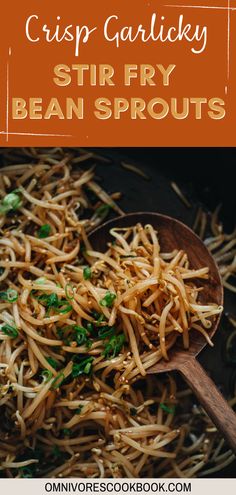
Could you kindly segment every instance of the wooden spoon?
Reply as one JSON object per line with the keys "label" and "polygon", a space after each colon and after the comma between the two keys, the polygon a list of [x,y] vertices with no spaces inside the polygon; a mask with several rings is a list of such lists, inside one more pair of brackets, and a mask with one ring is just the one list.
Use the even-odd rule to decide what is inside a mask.
{"label": "wooden spoon", "polygon": [[[94,250],[104,252],[107,248],[107,242],[112,240],[109,230],[115,227],[126,227],[133,226],[139,223],[152,225],[159,232],[159,240],[162,252],[170,252],[174,249],[183,250],[187,253],[191,266],[194,270],[205,266],[209,266],[209,279],[200,281],[200,285],[204,287],[203,291],[199,293],[199,299],[203,304],[209,302],[223,305],[223,288],[219,272],[216,263],[208,250],[198,236],[188,227],[181,222],[173,218],[155,213],[140,212],[126,215],[107,222],[92,231],[89,238]],[[196,359],[197,356],[206,344],[205,338],[198,332],[192,330],[190,337],[190,347],[186,352],[178,342],[169,353],[169,362],[162,360],[148,370],[148,373],[159,373],[178,369],[183,376],[214,423],[224,436],[231,448],[236,452],[236,415],[221,394],[216,386]],[[211,339],[215,333],[220,322],[220,315],[217,315],[208,333]]]}

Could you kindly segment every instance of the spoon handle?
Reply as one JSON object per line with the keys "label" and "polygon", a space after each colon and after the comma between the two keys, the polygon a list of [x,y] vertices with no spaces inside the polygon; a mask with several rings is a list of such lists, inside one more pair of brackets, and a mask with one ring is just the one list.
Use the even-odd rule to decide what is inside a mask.
{"label": "spoon handle", "polygon": [[216,386],[197,360],[189,356],[188,360],[180,364],[179,369],[190,387],[196,395],[207,413],[213,422],[225,438],[227,442],[234,452],[236,453],[236,415],[225,399],[223,397]]}

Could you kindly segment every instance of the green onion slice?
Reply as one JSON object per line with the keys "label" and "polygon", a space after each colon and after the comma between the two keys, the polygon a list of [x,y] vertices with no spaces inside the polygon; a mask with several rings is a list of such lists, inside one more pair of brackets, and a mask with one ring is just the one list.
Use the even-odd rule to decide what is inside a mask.
{"label": "green onion slice", "polygon": [[49,356],[49,357],[46,358],[46,359],[50,366],[51,366],[55,369],[57,369],[59,365],[58,361],[57,361],[53,358]]}
{"label": "green onion slice", "polygon": [[81,414],[82,408],[83,410],[83,405],[81,405],[75,410],[75,414],[79,414],[77,415]]}
{"label": "green onion slice", "polygon": [[111,206],[107,204],[104,204],[102,205],[96,209],[96,212],[97,216],[102,217],[100,218],[105,218],[108,214],[111,208],[112,208]]}
{"label": "green onion slice", "polygon": [[80,362],[75,362],[73,363],[72,372],[72,377],[75,378],[84,374],[88,375],[91,373],[92,369],[92,365],[94,358],[91,356],[81,360]]}
{"label": "green onion slice", "polygon": [[46,369],[42,371],[41,375],[44,379],[45,377],[45,383],[48,383],[51,379],[53,377],[53,373],[50,370]]}
{"label": "green onion slice", "polygon": [[0,214],[4,215],[10,211],[14,211],[18,209],[22,204],[22,202],[20,196],[15,192],[11,192],[4,197],[0,203]]}
{"label": "green onion slice", "polygon": [[15,338],[18,336],[18,332],[17,328],[12,326],[8,324],[4,324],[1,328],[2,332],[9,337],[14,339]]}
{"label": "green onion slice", "polygon": [[66,436],[70,436],[71,435],[71,431],[67,428],[65,428],[62,430],[64,435]]}
{"label": "green onion slice", "polygon": [[64,373],[62,373],[62,372],[58,374],[53,381],[52,384],[51,388],[54,390],[60,387],[63,382],[65,378]]}
{"label": "green onion slice", "polygon": [[75,332],[75,339],[78,345],[80,345],[87,344],[88,340],[88,332],[85,328],[75,325],[73,328]]}
{"label": "green onion slice", "polygon": [[33,478],[34,472],[33,474],[34,469],[33,469],[29,466],[21,468],[20,467],[21,477],[22,478]]}
{"label": "green onion slice", "polygon": [[84,280],[88,280],[91,279],[92,274],[91,270],[92,269],[88,266],[84,268],[83,272],[83,276]]}
{"label": "green onion slice", "polygon": [[69,300],[69,301],[74,299],[74,289],[70,283],[67,283],[65,286],[65,292],[67,300]]}
{"label": "green onion slice", "polygon": [[111,307],[113,305],[114,301],[116,298],[116,294],[112,293],[109,290],[104,297],[104,298],[100,300],[99,304],[104,307]]}
{"label": "green onion slice", "polygon": [[46,307],[48,312],[49,310],[53,308],[57,313],[61,313],[63,314],[68,312],[72,310],[73,309],[71,305],[69,303],[67,299],[59,299],[56,293],[53,293],[49,295],[47,294],[42,294],[38,296],[34,296],[42,305]]}
{"label": "green onion slice", "polygon": [[50,234],[51,230],[51,226],[49,224],[45,224],[43,225],[39,228],[37,232],[37,236],[40,238],[47,238]]}
{"label": "green onion slice", "polygon": [[114,335],[116,330],[114,326],[110,327],[107,325],[108,326],[100,327],[100,329],[98,331],[98,337],[103,340]]}
{"label": "green onion slice", "polygon": [[111,359],[117,356],[120,352],[125,342],[125,336],[123,333],[116,336],[115,335],[111,337],[107,344],[106,344],[103,352],[103,356],[108,359]]}
{"label": "green onion slice", "polygon": [[55,311],[58,313],[64,314],[70,312],[73,308],[69,303],[67,300],[62,300],[60,301],[59,302],[58,307],[55,308]]}
{"label": "green onion slice", "polygon": [[17,301],[18,297],[18,294],[16,290],[9,288],[6,291],[0,292],[0,300],[4,300],[4,301],[12,303]]}
{"label": "green onion slice", "polygon": [[163,403],[160,403],[160,408],[164,411],[170,414],[174,414],[175,412],[175,407],[170,407]]}

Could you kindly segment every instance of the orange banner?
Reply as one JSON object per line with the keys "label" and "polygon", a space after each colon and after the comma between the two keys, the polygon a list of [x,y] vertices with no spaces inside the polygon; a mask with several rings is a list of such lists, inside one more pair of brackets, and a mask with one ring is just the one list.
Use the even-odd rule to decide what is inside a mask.
{"label": "orange banner", "polygon": [[236,0],[169,0],[128,2],[124,0],[77,1],[70,0],[66,2],[26,0],[19,2],[9,0],[2,5],[0,44],[0,146],[235,146],[236,94]]}

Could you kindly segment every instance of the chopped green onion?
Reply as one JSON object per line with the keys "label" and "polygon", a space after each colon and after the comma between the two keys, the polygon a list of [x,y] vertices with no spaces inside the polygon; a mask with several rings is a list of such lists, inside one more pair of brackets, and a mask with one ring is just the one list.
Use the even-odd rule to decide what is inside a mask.
{"label": "chopped green onion", "polygon": [[17,328],[12,326],[8,324],[6,324],[2,326],[1,329],[4,334],[11,338],[16,338],[18,336],[18,332]]}
{"label": "chopped green onion", "polygon": [[65,378],[64,373],[62,373],[62,372],[58,374],[53,381],[52,384],[51,388],[54,390],[60,387],[63,382]]}
{"label": "chopped green onion", "polygon": [[82,408],[83,410],[83,405],[81,405],[75,410],[75,414],[79,414],[77,415],[81,414]]}
{"label": "chopped green onion", "polygon": [[82,241],[80,247],[80,251],[83,255],[83,253],[86,253],[86,247],[84,243]]}
{"label": "chopped green onion", "polygon": [[98,337],[103,340],[114,335],[116,330],[114,326],[110,327],[107,325],[108,326],[101,327],[98,331]]}
{"label": "chopped green onion", "polygon": [[164,404],[165,403],[160,403],[160,408],[164,411],[170,414],[174,414],[175,412],[175,407],[170,407]]}
{"label": "chopped green onion", "polygon": [[93,357],[88,357],[83,359],[78,363],[73,363],[72,372],[72,377],[75,378],[79,376],[84,374],[89,375],[92,370],[92,363],[94,359]]}
{"label": "chopped green onion", "polygon": [[[73,341],[74,341],[79,345],[86,345],[87,347],[91,347],[92,343],[92,341],[87,337],[89,337],[89,333],[87,329],[76,325],[72,326],[70,325],[59,329],[57,329],[57,333],[60,338],[68,345]],[[66,330],[70,330],[70,334],[69,331],[66,336],[66,338],[64,338],[64,333]]]}
{"label": "chopped green onion", "polygon": [[108,214],[111,208],[111,206],[107,204],[104,204],[102,205],[96,209],[96,212],[97,216],[102,217],[100,218],[105,218]]}
{"label": "chopped green onion", "polygon": [[47,361],[50,365],[51,366],[55,369],[57,369],[59,365],[59,364],[55,359],[51,357],[47,357],[46,359]]}
{"label": "chopped green onion", "polygon": [[57,328],[56,333],[57,331],[57,334],[61,340],[62,338],[63,340],[64,330],[63,328]]}
{"label": "chopped green onion", "polygon": [[4,215],[10,211],[14,211],[18,209],[22,204],[21,198],[19,196],[16,192],[12,192],[8,194],[2,199],[2,200],[0,204],[0,214]]}
{"label": "chopped green onion", "polygon": [[46,378],[45,383],[48,383],[50,381],[53,376],[53,374],[50,370],[46,369],[42,371],[41,376],[44,378]]}
{"label": "chopped green onion", "polygon": [[94,327],[92,323],[90,322],[88,322],[87,325],[87,330],[91,333],[95,332],[94,331]]}
{"label": "chopped green onion", "polygon": [[75,339],[78,345],[80,345],[87,344],[89,339],[88,338],[88,332],[85,328],[75,325],[73,328],[75,332]]}
{"label": "chopped green onion", "polygon": [[8,300],[9,302],[13,302],[17,301],[18,297],[18,294],[16,290],[8,288],[10,289],[7,290],[7,294]]}
{"label": "chopped green onion", "polygon": [[87,374],[89,374],[91,370],[92,366],[93,365],[89,362],[85,365],[84,369],[84,373]]}
{"label": "chopped green onion", "polygon": [[40,303],[46,307],[49,312],[52,308],[58,313],[66,313],[72,310],[73,309],[72,307],[66,299],[59,299],[56,293],[53,293],[49,295],[47,294],[42,294],[38,296],[34,296]]}
{"label": "chopped green onion", "polygon": [[76,334],[76,339],[77,343],[81,345],[82,344],[86,342],[88,333],[86,329],[82,327],[76,325],[72,328],[75,330]]}
{"label": "chopped green onion", "polygon": [[96,311],[94,309],[91,313],[91,314],[93,317],[95,321],[94,320],[94,325],[96,326],[105,321],[106,319],[103,313],[99,313]]}
{"label": "chopped green onion", "polygon": [[18,193],[22,194],[22,190],[19,188],[17,188],[13,190],[12,189],[11,193]]}
{"label": "chopped green onion", "polygon": [[71,435],[71,431],[67,428],[65,428],[62,430],[64,435],[66,436],[70,436]]}
{"label": "chopped green onion", "polygon": [[74,298],[74,289],[70,283],[69,283],[65,285],[65,292],[67,300],[73,300]]}
{"label": "chopped green onion", "polygon": [[61,457],[62,451],[60,451],[59,447],[56,445],[54,445],[52,451],[53,451],[53,455],[56,457]]}
{"label": "chopped green onion", "polygon": [[37,236],[40,238],[47,238],[49,235],[51,231],[51,226],[49,224],[45,224],[43,225],[39,228],[37,232]]}
{"label": "chopped green onion", "polygon": [[58,306],[59,299],[56,293],[53,293],[49,295],[47,294],[42,294],[36,297],[36,298],[40,303],[48,308],[54,307],[52,308],[54,308]]}
{"label": "chopped green onion", "polygon": [[70,312],[73,308],[68,302],[67,300],[62,300],[60,301],[59,302],[58,307],[55,308],[55,311],[58,313],[64,314]]}
{"label": "chopped green onion", "polygon": [[52,449],[52,453],[56,460],[63,464],[69,457],[67,452],[63,452],[65,451],[59,449],[58,445],[54,445]]}
{"label": "chopped green onion", "polygon": [[103,314],[99,313],[95,310],[92,310],[91,314],[96,322],[102,315],[103,318]]}
{"label": "chopped green onion", "polygon": [[20,468],[21,476],[21,478],[33,478],[33,469],[31,467],[27,466],[28,467],[24,467]]}
{"label": "chopped green onion", "polygon": [[111,359],[117,356],[120,352],[124,344],[125,340],[125,336],[123,333],[116,336],[112,336],[108,342],[105,346],[103,353],[103,356],[108,359]]}
{"label": "chopped green onion", "polygon": [[100,300],[99,304],[104,307],[110,307],[112,306],[114,301],[116,298],[116,294],[112,293],[109,291],[108,291],[102,300]]}
{"label": "chopped green onion", "polygon": [[16,290],[10,288],[6,291],[0,292],[0,300],[3,300],[11,303],[17,301],[18,298],[18,294]]}
{"label": "chopped green onion", "polygon": [[91,270],[92,269],[88,266],[84,268],[83,272],[83,276],[84,280],[89,280],[91,277],[92,275]]}
{"label": "chopped green onion", "polygon": [[97,320],[96,323],[96,325],[101,325],[99,324],[105,321],[105,318],[103,314],[101,314]]}

